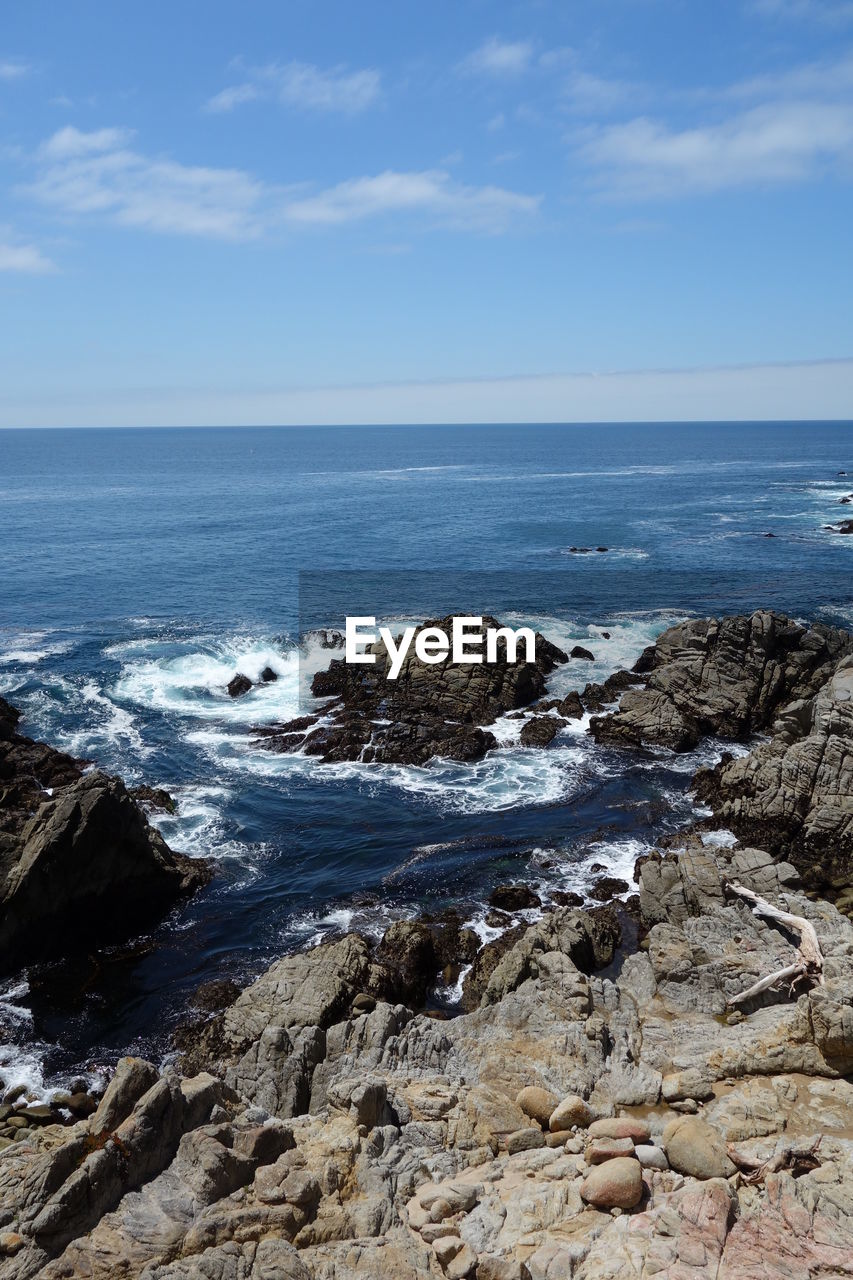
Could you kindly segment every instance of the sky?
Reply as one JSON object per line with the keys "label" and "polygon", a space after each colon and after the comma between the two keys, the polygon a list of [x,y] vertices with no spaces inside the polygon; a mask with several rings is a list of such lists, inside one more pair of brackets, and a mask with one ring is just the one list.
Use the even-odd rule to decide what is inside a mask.
{"label": "sky", "polygon": [[100,0],[4,0],[0,37],[0,426],[853,417],[853,0],[285,0],[157,0],[117,5]]}

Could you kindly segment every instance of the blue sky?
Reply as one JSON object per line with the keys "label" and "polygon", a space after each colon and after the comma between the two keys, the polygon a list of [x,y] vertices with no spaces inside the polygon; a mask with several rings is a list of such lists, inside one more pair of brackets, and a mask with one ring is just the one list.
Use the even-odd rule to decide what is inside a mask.
{"label": "blue sky", "polygon": [[852,415],[853,0],[430,0],[191,0],[126,3],[5,0],[0,31],[0,424],[405,420],[523,417],[680,416],[691,406],[688,370],[697,370],[695,416],[776,416],[787,406],[823,417]]}

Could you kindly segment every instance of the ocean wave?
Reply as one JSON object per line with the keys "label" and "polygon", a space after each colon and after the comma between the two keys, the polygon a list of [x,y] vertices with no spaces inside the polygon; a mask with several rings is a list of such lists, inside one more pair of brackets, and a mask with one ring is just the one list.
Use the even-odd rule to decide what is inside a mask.
{"label": "ocean wave", "polygon": [[[241,725],[286,721],[298,714],[300,665],[298,650],[292,646],[283,650],[265,638],[238,636],[219,641],[197,637],[180,642],[160,642],[165,652],[152,656],[158,645],[145,638],[139,644],[124,645],[122,669],[111,691],[115,698],[148,709],[194,719],[211,720]],[[239,698],[230,698],[226,686],[239,671],[251,680],[254,687]],[[259,684],[261,672],[268,666],[277,674],[277,680]]]}
{"label": "ocean wave", "polygon": [[60,639],[49,639],[55,633],[48,631],[14,630],[10,632],[0,632],[0,665],[36,666],[48,658],[65,654],[73,647],[71,641]]}

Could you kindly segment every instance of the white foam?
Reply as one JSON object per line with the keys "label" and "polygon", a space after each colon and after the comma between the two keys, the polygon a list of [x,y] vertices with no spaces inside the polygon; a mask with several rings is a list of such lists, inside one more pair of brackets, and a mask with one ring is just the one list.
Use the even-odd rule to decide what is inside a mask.
{"label": "white foam", "polygon": [[93,723],[74,731],[61,733],[57,736],[66,750],[75,755],[85,755],[104,744],[115,747],[126,746],[137,757],[145,758],[151,754],[152,748],[146,745],[132,713],[114,702],[109,696],[102,692],[94,680],[87,680],[78,692],[94,716]]}
{"label": "white foam", "polygon": [[701,835],[701,839],[703,846],[707,847],[726,848],[726,849],[734,847],[737,843],[737,838],[734,833],[727,829],[723,828],[718,830],[706,832]]}
{"label": "white foam", "polygon": [[[236,637],[219,642],[207,641],[197,637],[178,646],[181,651],[176,654],[174,642],[162,645],[170,651],[157,657],[146,656],[152,647],[151,641],[143,641],[142,653],[126,648],[127,659],[112,691],[115,697],[136,705],[189,718],[215,720],[237,725],[258,724],[290,719],[298,714],[299,659],[295,647],[283,652],[265,639]],[[254,687],[241,697],[230,698],[226,687],[238,671],[252,680]],[[257,683],[265,667],[270,667],[279,678],[266,684]]]}
{"label": "white foam", "polygon": [[244,866],[251,880],[261,874],[259,864],[272,847],[264,843],[251,845],[230,837],[222,809],[232,793],[225,785],[198,784],[169,787],[169,792],[175,802],[176,810],[174,814],[154,812],[149,815],[149,820],[161,833],[171,847],[191,857],[214,857],[218,860],[234,861]]}
{"label": "white foam", "polygon": [[72,646],[69,641],[48,638],[54,633],[47,631],[32,631],[14,630],[10,632],[0,632],[0,664],[6,665],[35,666],[49,657],[60,655],[69,651]]}

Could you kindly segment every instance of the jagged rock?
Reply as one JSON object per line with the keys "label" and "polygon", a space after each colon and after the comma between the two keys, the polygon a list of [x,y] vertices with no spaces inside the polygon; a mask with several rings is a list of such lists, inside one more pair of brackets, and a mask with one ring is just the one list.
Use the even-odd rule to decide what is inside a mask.
{"label": "jagged rock", "polygon": [[236,698],[242,696],[246,693],[253,687],[251,679],[242,673],[237,673],[229,682],[227,686],[227,692],[231,698]]}
{"label": "jagged rock", "polygon": [[697,776],[697,792],[727,826],[747,840],[758,840],[773,852],[783,851],[810,886],[848,885],[853,877],[853,656],[843,656],[816,696],[792,701],[778,716],[771,741],[758,745],[748,756],[729,760]]}
{"label": "jagged rock", "polygon": [[758,612],[749,617],[691,620],[664,631],[654,646],[652,660],[645,660],[645,688],[626,691],[616,714],[591,721],[590,729],[597,741],[613,745],[657,744],[678,751],[691,750],[706,733],[740,741],[771,724],[778,710],[787,702],[812,696],[824,683],[834,663],[853,646],[853,639],[845,632],[818,624],[807,628],[774,613]]}
{"label": "jagged rock", "polygon": [[580,645],[576,645],[571,650],[569,656],[572,659],[581,659],[595,662],[595,657],[592,652]]}
{"label": "jagged rock", "polygon": [[270,683],[278,680],[278,675],[275,670],[266,665],[260,674],[260,679],[261,683]]}
{"label": "jagged rock", "polygon": [[[483,728],[505,713],[528,705],[543,698],[546,676],[567,659],[567,655],[537,633],[535,662],[523,661],[523,646],[515,662],[507,662],[505,644],[499,642],[497,663],[454,664],[449,657],[436,664],[423,663],[416,657],[414,641],[408,650],[396,680],[388,679],[391,661],[383,641],[367,648],[376,658],[375,664],[350,664],[334,658],[327,670],[317,673],[311,685],[315,696],[333,699],[323,708],[324,723],[313,717],[309,726],[299,727],[294,723],[257,730],[262,743],[271,749],[285,751],[301,750],[326,762],[358,759],[365,762],[422,765],[436,755],[464,762],[478,760],[498,744],[494,734]],[[423,623],[450,634],[452,617]],[[501,624],[489,615],[483,618],[483,628],[499,628]],[[543,733],[542,727],[528,732]]]}
{"label": "jagged rock", "polygon": [[83,774],[80,762],[16,732],[19,714],[5,701],[0,709],[0,795],[0,969],[99,945],[127,934],[154,917],[179,896],[209,881],[212,871],[210,863],[172,852],[135,803],[120,779],[98,772]]}

